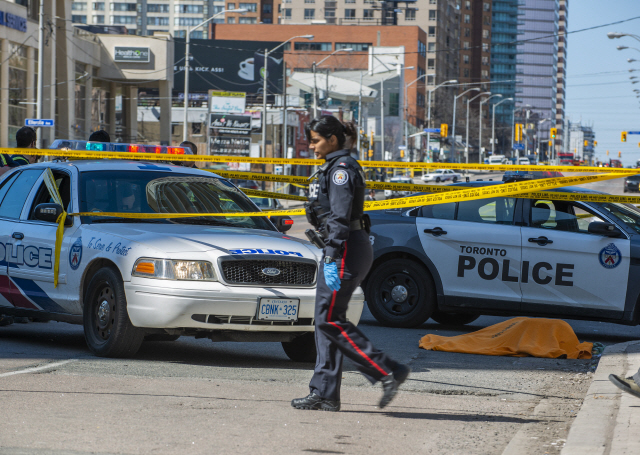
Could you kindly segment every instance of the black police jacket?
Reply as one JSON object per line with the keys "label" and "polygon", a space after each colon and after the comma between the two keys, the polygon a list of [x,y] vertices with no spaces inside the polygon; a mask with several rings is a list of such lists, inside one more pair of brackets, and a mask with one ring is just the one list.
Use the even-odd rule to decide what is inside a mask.
{"label": "black police jacket", "polygon": [[312,205],[316,201],[321,207],[329,212],[323,223],[325,245],[325,255],[334,258],[341,258],[344,245],[349,236],[351,222],[362,219],[363,214],[365,190],[365,175],[357,160],[351,157],[349,150],[340,150],[326,155],[326,162],[320,169],[317,180],[309,185],[309,201]]}

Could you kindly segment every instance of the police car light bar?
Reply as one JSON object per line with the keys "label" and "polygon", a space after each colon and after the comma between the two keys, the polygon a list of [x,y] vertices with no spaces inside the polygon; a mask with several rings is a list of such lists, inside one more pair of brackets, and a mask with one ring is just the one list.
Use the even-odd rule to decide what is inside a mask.
{"label": "police car light bar", "polygon": [[93,151],[118,152],[143,153],[167,154],[180,155],[187,154],[184,147],[163,146],[153,145],[118,143],[107,143],[76,140],[58,139],[53,142],[50,148],[54,149],[84,150]]}

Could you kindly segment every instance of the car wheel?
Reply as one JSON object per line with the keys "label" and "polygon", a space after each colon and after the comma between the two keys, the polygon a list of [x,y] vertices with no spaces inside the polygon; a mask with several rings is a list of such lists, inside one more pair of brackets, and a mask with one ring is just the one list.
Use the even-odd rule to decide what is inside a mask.
{"label": "car wheel", "polygon": [[439,310],[435,310],[432,314],[430,318],[440,324],[447,325],[463,325],[468,324],[474,321],[479,318],[479,315],[462,313],[451,313],[443,312]]}
{"label": "car wheel", "polygon": [[440,183],[441,181],[440,177],[436,177],[435,181],[437,182],[435,183]]}
{"label": "car wheel", "polygon": [[170,342],[175,341],[180,338],[180,335],[162,334],[146,334],[144,337],[144,341],[147,342]]}
{"label": "car wheel", "polygon": [[454,176],[452,180],[454,184],[455,183],[458,181],[458,178]]}
{"label": "car wheel", "polygon": [[414,261],[403,259],[394,259],[381,264],[368,276],[365,295],[368,307],[375,318],[383,325],[393,327],[414,327],[422,324],[429,318],[436,307],[436,294],[433,282],[427,269]]}
{"label": "car wheel", "polygon": [[625,187],[623,191],[625,192],[623,193],[625,193],[629,192],[628,191]]}
{"label": "car wheel", "polygon": [[107,357],[129,357],[134,355],[140,347],[144,338],[144,331],[133,326],[128,316],[126,299],[123,282],[118,272],[110,267],[103,267],[93,276],[85,292],[83,321],[85,338],[89,348],[96,356]]}
{"label": "car wheel", "polygon": [[287,342],[281,342],[282,346],[287,356],[294,362],[315,362],[317,354],[315,342],[315,335],[313,332],[309,332],[297,337],[293,341]]}

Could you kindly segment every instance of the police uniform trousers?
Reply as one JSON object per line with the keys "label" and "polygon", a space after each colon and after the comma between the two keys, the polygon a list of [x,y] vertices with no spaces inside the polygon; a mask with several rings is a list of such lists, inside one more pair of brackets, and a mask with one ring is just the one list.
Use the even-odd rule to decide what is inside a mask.
{"label": "police uniform trousers", "polygon": [[310,391],[325,399],[339,401],[342,372],[343,356],[346,356],[356,364],[356,368],[373,383],[390,374],[397,367],[397,363],[375,348],[365,335],[352,323],[347,321],[346,316],[349,301],[352,294],[366,276],[372,264],[373,253],[368,234],[365,230],[351,231],[343,252],[343,258],[336,260],[341,286],[339,291],[331,291],[325,282],[322,261],[318,276],[315,309],[315,340],[317,351],[316,366],[310,384]]}

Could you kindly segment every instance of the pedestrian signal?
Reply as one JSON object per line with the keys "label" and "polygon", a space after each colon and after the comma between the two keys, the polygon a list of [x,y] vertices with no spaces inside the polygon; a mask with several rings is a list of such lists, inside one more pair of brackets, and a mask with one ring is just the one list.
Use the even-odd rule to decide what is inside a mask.
{"label": "pedestrian signal", "polygon": [[448,124],[444,124],[443,122],[440,127],[440,136],[443,137],[448,137]]}
{"label": "pedestrian signal", "polygon": [[627,142],[627,132],[625,131],[624,130],[621,134],[621,141],[623,142]]}
{"label": "pedestrian signal", "polygon": [[557,128],[551,128],[550,131],[550,137],[553,139],[555,139],[557,134]]}

